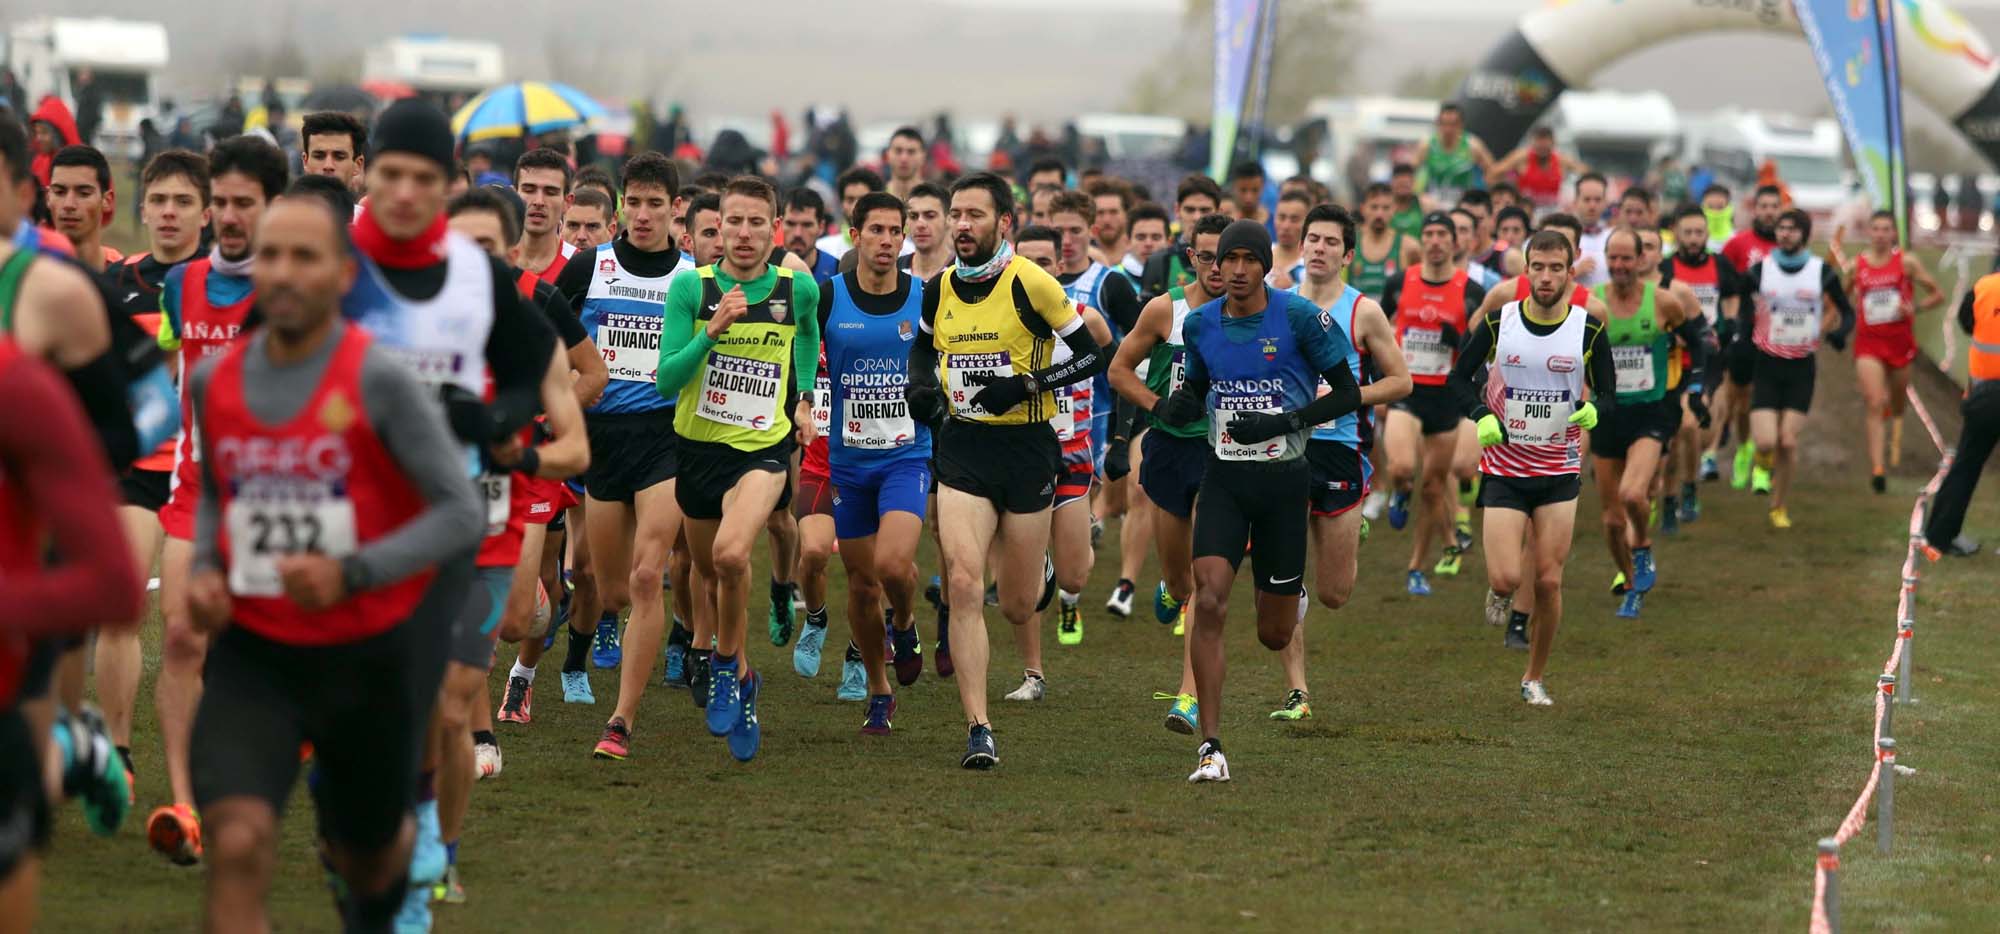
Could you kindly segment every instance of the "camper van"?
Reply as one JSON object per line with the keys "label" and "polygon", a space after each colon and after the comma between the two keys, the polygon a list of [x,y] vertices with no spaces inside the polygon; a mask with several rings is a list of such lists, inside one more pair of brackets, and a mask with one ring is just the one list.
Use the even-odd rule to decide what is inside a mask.
{"label": "camper van", "polygon": [[1679,148],[1681,128],[1677,112],[1670,99],[1658,92],[1635,93],[1568,91],[1559,96],[1542,122],[1551,128],[1558,149],[1574,156],[1612,181],[1616,190],[1644,178],[1658,157]]}
{"label": "camper van", "polygon": [[[1440,102],[1432,100],[1384,97],[1320,98],[1309,104],[1306,117],[1325,120],[1329,141],[1322,155],[1334,173],[1347,182],[1348,189],[1363,181],[1387,181],[1394,163],[1413,161],[1420,145],[1434,134]],[[1349,191],[1350,198],[1359,194]]]}
{"label": "camper van", "polygon": [[1717,181],[1744,195],[1755,186],[1759,168],[1769,159],[1790,191],[1795,205],[1818,217],[1827,216],[1849,199],[1852,174],[1848,169],[1844,143],[1837,123],[1830,119],[1808,120],[1744,111],[1726,110],[1686,121],[1685,164],[1713,170]]}
{"label": "camper van", "polygon": [[7,34],[6,61],[24,90],[31,110],[44,95],[55,95],[74,111],[76,86],[81,73],[89,72],[102,104],[102,120],[91,143],[108,153],[136,159],[141,153],[139,123],[158,114],[157,81],[169,63],[167,29],[161,23],[110,19],[54,17],[31,20],[13,25]]}
{"label": "camper van", "polygon": [[448,109],[454,103],[506,81],[503,52],[498,44],[486,41],[453,39],[439,36],[407,36],[389,39],[365,52],[362,81],[386,81],[406,85],[422,96]]}

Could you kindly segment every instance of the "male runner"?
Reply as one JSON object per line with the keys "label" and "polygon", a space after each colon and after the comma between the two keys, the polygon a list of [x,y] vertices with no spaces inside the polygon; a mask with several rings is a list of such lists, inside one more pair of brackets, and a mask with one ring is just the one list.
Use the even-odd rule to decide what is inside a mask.
{"label": "male runner", "polygon": [[[867,193],[883,191],[886,185],[880,174],[865,166],[856,165],[841,173],[836,180],[834,188],[841,201],[841,219],[844,224],[849,219],[859,198]],[[843,256],[852,245],[846,238],[846,227],[820,237],[815,244],[816,249],[829,254],[837,260]]]}
{"label": "male runner", "polygon": [[564,215],[569,202],[572,174],[568,161],[557,149],[539,148],[524,153],[516,160],[513,182],[525,208],[520,224],[521,234],[515,264],[546,282],[553,284],[568,261],[580,248],[563,237]]}
{"label": "male runner", "polygon": [[[1195,600],[1189,643],[1203,738],[1189,782],[1229,781],[1230,771],[1219,740],[1225,661],[1222,640],[1231,591],[1246,553],[1251,561],[1259,641],[1268,649],[1283,651],[1297,628],[1306,553],[1311,474],[1305,451],[1308,427],[1336,419],[1359,408],[1360,390],[1347,360],[1352,347],[1328,315],[1297,294],[1272,291],[1263,281],[1273,262],[1269,235],[1260,223],[1238,220],[1218,237],[1219,264],[1226,296],[1201,306],[1183,323],[1185,372],[1182,386],[1153,407],[1163,421],[1180,426],[1208,416],[1210,450],[1194,532]],[[1329,391],[1314,398],[1322,378]]]}
{"label": "male runner", "polygon": [[[1326,313],[1327,320],[1349,338],[1350,350],[1345,362],[1357,381],[1362,380],[1362,356],[1371,357],[1378,376],[1360,389],[1361,407],[1337,420],[1313,426],[1306,454],[1311,467],[1310,528],[1314,553],[1314,596],[1329,610],[1339,610],[1351,597],[1358,573],[1358,555],[1363,523],[1358,507],[1369,491],[1373,472],[1366,452],[1375,434],[1369,418],[1375,405],[1397,401],[1411,392],[1411,379],[1394,331],[1379,305],[1342,280],[1358,227],[1353,215],[1334,204],[1316,205],[1304,220],[1305,278],[1295,291]],[[1298,628],[1280,655],[1289,692],[1283,705],[1269,716],[1275,720],[1297,721],[1311,718],[1310,691],[1305,678],[1304,605],[1302,600]]]}
{"label": "male runner", "polygon": [[785,201],[783,216],[784,247],[808,266],[815,282],[820,283],[838,273],[839,261],[845,250],[838,253],[822,251],[816,245],[829,223],[824,202],[817,191],[803,186],[793,190]]}
{"label": "male runner", "polygon": [[1467,208],[1457,207],[1448,211],[1455,231],[1453,264],[1467,273],[1470,280],[1484,289],[1490,289],[1497,285],[1501,279],[1500,274],[1477,259],[1474,252],[1484,244],[1491,244],[1489,240],[1483,240],[1478,233],[1480,223],[1476,214]]}
{"label": "male runner", "polygon": [[368,134],[366,126],[351,114],[338,111],[323,111],[304,115],[300,131],[303,174],[325,175],[339,180],[357,195],[365,189],[364,180]]}
{"label": "male runner", "polygon": [[[1080,192],[1066,190],[1052,202],[1049,224],[1061,234],[1061,274],[1058,278],[1076,304],[1097,310],[1109,328],[1109,345],[1134,326],[1142,306],[1130,279],[1115,268],[1091,259],[1089,231],[1094,221],[1094,199]],[[1090,463],[1095,476],[1106,479],[1099,492],[1104,493],[1102,506],[1093,502],[1091,512],[1105,518],[1123,514],[1125,502],[1122,472],[1115,480],[1106,476],[1106,454],[1111,447],[1128,445],[1127,429],[1129,414],[1122,424],[1114,417],[1115,398],[1102,370],[1092,379],[1088,392],[1105,402],[1090,407],[1089,442]],[[1083,390],[1078,390],[1077,400],[1087,402]]]}
{"label": "male runner", "polygon": [[[191,374],[199,362],[224,353],[234,342],[252,306],[253,236],[267,204],[284,189],[288,173],[285,155],[275,147],[255,137],[243,136],[223,141],[209,154],[215,245],[209,254],[170,270],[159,296],[160,326],[157,337],[161,349],[179,355],[175,366],[181,388],[182,426],[175,448],[169,498],[157,515],[165,538],[160,557],[160,600],[164,631],[155,699],[172,801],[148,816],[147,841],[158,852],[180,865],[199,859],[202,847],[187,750],[200,693],[208,639],[194,627],[187,602],[200,483],[198,455],[193,431]],[[138,667],[132,668],[132,688],[136,691]]]}
{"label": "male runner", "polygon": [[[1498,597],[1500,614],[1508,616],[1507,646],[1532,649],[1519,690],[1524,701],[1540,707],[1552,704],[1542,680],[1562,610],[1562,576],[1572,543],[1581,458],[1581,435],[1615,408],[1613,358],[1604,327],[1586,306],[1571,304],[1575,248],[1562,232],[1543,229],[1525,246],[1529,295],[1479,317],[1452,372],[1451,383],[1467,416],[1477,421],[1480,439],[1485,548],[1490,588]],[[1525,581],[1534,592],[1533,637],[1528,637],[1528,613],[1511,609],[1512,599]],[[1485,370],[1484,390],[1473,382]]]}
{"label": "male runner", "polygon": [[[1776,185],[1763,185],[1755,190],[1752,201],[1752,222],[1750,227],[1735,232],[1721,247],[1721,252],[1738,270],[1745,270],[1779,248],[1776,232],[1776,224],[1783,209],[1783,193]],[[1709,203],[1709,196],[1704,194],[1704,204]]]}
{"label": "male runner", "polygon": [[953,251],[945,233],[945,214],[949,194],[943,187],[933,183],[926,182],[915,187],[904,201],[907,210],[906,225],[907,241],[914,249],[898,259],[899,266],[920,283],[936,276],[953,262]]}
{"label": "male runner", "polygon": [[[594,587],[577,587],[563,677],[565,702],[595,703],[584,666],[590,625],[595,622],[598,667],[620,666],[618,700],[592,755],[622,761],[629,753],[631,727],[667,627],[661,582],[683,517],[673,489],[677,470],[674,402],[655,390],[661,347],[661,306],[672,282],[695,266],[673,243],[669,213],[679,174],[673,163],[657,153],[643,153],[626,162],[623,174],[625,229],[616,239],[571,259],[556,283],[577,309],[581,322],[606,359],[611,379],[600,402],[585,411],[593,467],[586,473],[585,528]],[[619,665],[626,655],[617,639],[617,613],[628,606],[632,609],[625,637],[631,644],[632,665]]]}
{"label": "male runner", "polygon": [[1528,141],[1492,165],[1487,172],[1487,181],[1497,183],[1509,173],[1515,173],[1514,189],[1528,200],[1530,208],[1540,211],[1554,210],[1557,206],[1564,178],[1568,175],[1581,175],[1591,169],[1583,162],[1556,149],[1553,129],[1539,125],[1530,131]]}
{"label": "male runner", "polygon": [[[1768,494],[1771,489],[1771,474],[1756,457],[1757,447],[1749,417],[1752,402],[1754,374],[1757,358],[1754,344],[1746,333],[1737,333],[1726,351],[1727,367],[1726,399],[1717,401],[1722,424],[1731,428],[1738,442],[1730,482],[1733,489],[1751,488],[1754,494]],[[1753,193],[1751,226],[1729,236],[1719,253],[1735,269],[1745,273],[1777,248],[1775,225],[1782,210],[1783,192],[1775,185],[1763,185]],[[1756,281],[1745,278],[1740,284],[1739,318],[1745,305],[1753,305],[1760,286]],[[1714,200],[1724,201],[1724,213],[1728,210],[1726,193],[1713,199],[1713,189],[1703,196],[1713,238],[1718,212],[1706,207]],[[1717,428],[1717,442],[1709,445],[1712,452],[1718,443],[1721,429]]]}
{"label": "male runner", "polygon": [[[1689,287],[1722,348],[1732,347],[1741,289],[1739,273],[1726,257],[1711,251],[1706,216],[1701,207],[1689,204],[1676,213],[1672,220],[1676,251],[1660,264],[1661,279]],[[1722,415],[1701,431],[1696,444],[1701,453],[1700,472],[1704,480],[1718,477],[1713,448],[1728,419],[1734,385],[1748,383],[1748,372],[1737,378],[1738,355],[1725,353],[1711,362],[1704,386],[1713,389],[1712,408]],[[1699,509],[1690,484],[1683,485],[1681,509],[1698,515]],[[1724,377],[1716,376],[1717,369],[1723,370]]]}
{"label": "male runner", "polygon": [[598,247],[614,238],[618,232],[618,223],[613,198],[594,188],[579,187],[575,187],[571,202],[562,219],[563,238],[575,251],[592,252]]}
{"label": "male runner", "polygon": [[1094,258],[1105,265],[1120,269],[1133,248],[1129,230],[1128,213],[1133,206],[1131,188],[1119,179],[1107,177],[1092,178],[1082,190],[1091,197],[1095,211],[1090,231],[1094,240]]}
{"label": "male runner", "polygon": [[799,308],[817,308],[817,286],[767,261],[778,209],[776,190],[763,180],[747,176],[732,180],[722,191],[721,212],[725,252],[722,263],[703,267],[668,286],[656,390],[660,396],[677,396],[674,428],[679,437],[680,476],[675,495],[687,519],[687,536],[697,572],[715,583],[718,638],[706,707],[709,732],[728,737],[729,750],[740,762],[753,758],[762,740],[755,702],[761,682],[745,656],[750,550],[785,489],[792,447],[813,441],[812,400],[819,346],[817,315],[798,316]]}
{"label": "male runner", "polygon": [[1305,190],[1295,189],[1282,194],[1272,218],[1275,242],[1274,249],[1274,267],[1271,284],[1275,287],[1290,290],[1303,282],[1305,276],[1302,239],[1305,215],[1313,206],[1311,194]]}
{"label": "male runner", "polygon": [[[912,416],[933,424],[950,416],[936,436],[939,512],[949,609],[957,625],[952,654],[969,731],[961,766],[985,770],[999,764],[986,707],[987,634],[985,630],[983,582],[986,559],[998,539],[998,587],[1001,613],[1014,625],[1031,625],[1039,595],[1056,479],[1061,469],[1060,448],[1048,420],[1055,412],[1053,393],[1088,378],[1101,366],[1102,355],[1060,283],[1011,250],[1014,203],[1011,185],[992,173],[973,173],[954,182],[949,213],[958,265],[925,285],[921,336],[911,344],[909,400]],[[1053,364],[1054,345],[1060,340],[1074,354],[1065,364]]]}
{"label": "male runner", "polygon": [[[1165,723],[1168,729],[1190,735],[1195,732],[1198,714],[1185,625],[1186,609],[1194,594],[1192,527],[1195,502],[1207,464],[1208,427],[1204,419],[1177,426],[1148,415],[1149,429],[1140,437],[1143,454],[1137,473],[1140,487],[1155,508],[1154,531],[1162,578],[1155,594],[1155,617],[1161,625],[1174,624],[1185,645],[1181,681],[1176,694],[1155,697],[1172,701]],[[1216,253],[1219,236],[1231,223],[1219,214],[1206,216],[1187,233],[1187,265],[1196,275],[1187,287],[1176,286],[1147,303],[1130,335],[1121,343],[1109,369],[1113,387],[1132,405],[1149,414],[1159,401],[1179,389],[1185,377],[1185,321],[1194,310],[1223,295]]]}
{"label": "male runner", "polygon": [[[1645,278],[1653,266],[1641,259],[1638,230],[1622,225],[1607,238],[1604,251],[1610,282],[1592,291],[1607,309],[1603,324],[1613,360],[1615,404],[1590,433],[1590,449],[1596,460],[1605,538],[1617,570],[1630,583],[1617,617],[1635,620],[1656,580],[1649,521],[1653,480],[1668,442],[1678,431],[1682,420],[1681,402],[1669,389],[1669,365],[1677,335],[1693,358],[1683,378],[1699,385],[1707,353],[1706,321],[1697,308],[1685,305],[1679,291],[1659,286]],[[1706,412],[1697,394],[1689,396],[1698,414]]]}
{"label": "male runner", "polygon": [[1172,286],[1185,286],[1194,278],[1185,265],[1187,231],[1191,230],[1199,219],[1218,210],[1223,200],[1221,188],[1207,176],[1196,173],[1184,177],[1178,185],[1175,204],[1180,235],[1173,243],[1157,251],[1146,263],[1138,281],[1140,296],[1144,301],[1163,294]]}
{"label": "male runner", "polygon": [[1032,162],[1029,166],[1024,191],[1033,192],[1045,187],[1061,189],[1067,186],[1068,170],[1062,159],[1054,156],[1045,156]]}
{"label": "male runner", "polygon": [[120,262],[124,257],[117,250],[103,243],[103,227],[115,215],[116,199],[112,184],[110,166],[100,151],[88,146],[66,146],[54,154],[51,165],[51,176],[46,192],[47,205],[54,227],[70,240],[77,261],[92,272],[102,274],[108,265]]}
{"label": "male runner", "polygon": [[1127,234],[1130,247],[1120,264],[1122,270],[1137,283],[1152,256],[1168,247],[1170,239],[1168,219],[1164,209],[1156,204],[1145,202],[1137,205],[1128,211]]}
{"label": "male runner", "polygon": [[[897,128],[892,134],[884,155],[884,162],[890,176],[886,183],[886,191],[900,199],[907,199],[919,184],[924,182],[927,151],[921,132],[914,126],[905,125]],[[850,213],[844,215],[844,220],[852,226],[857,226],[855,217]]]}
{"label": "male runner", "polygon": [[[1455,576],[1469,541],[1461,542],[1455,531],[1470,539],[1469,529],[1456,530],[1450,489],[1463,417],[1445,384],[1458,355],[1461,335],[1487,293],[1452,263],[1457,231],[1448,214],[1433,212],[1425,218],[1419,238],[1423,258],[1418,268],[1400,270],[1389,277],[1381,307],[1393,325],[1413,383],[1410,394],[1390,407],[1385,435],[1393,493],[1388,512],[1391,526],[1400,530],[1409,520],[1410,492],[1414,484],[1419,492],[1418,517],[1405,588],[1413,596],[1428,596],[1431,590],[1424,570],[1433,541],[1441,534],[1447,543],[1437,573]],[[1422,475],[1418,478],[1417,465],[1421,455]]]}
{"label": "male runner", "polygon": [[1608,180],[1599,172],[1586,172],[1578,177],[1574,183],[1571,212],[1583,226],[1576,242],[1578,257],[1574,274],[1577,284],[1588,287],[1594,287],[1607,281],[1608,276],[1604,269],[1603,242],[1610,229],[1603,223],[1608,191]]}
{"label": "male runner", "polygon": [[1266,174],[1261,164],[1254,160],[1246,160],[1237,163],[1231,169],[1229,176],[1230,195],[1241,218],[1255,221],[1270,230],[1272,217],[1262,200],[1266,182]]}
{"label": "male runner", "polygon": [[1347,280],[1366,296],[1380,303],[1385,293],[1389,277],[1411,263],[1406,260],[1416,248],[1412,242],[1416,239],[1391,226],[1394,198],[1389,185],[1374,182],[1362,195],[1360,211],[1364,224],[1355,247],[1355,259]]}
{"label": "male runner", "polygon": [[1419,168],[1415,178],[1416,188],[1426,199],[1431,210],[1446,210],[1456,204],[1465,191],[1485,188],[1488,172],[1494,167],[1494,158],[1481,140],[1465,132],[1463,110],[1455,103],[1446,103],[1440,107],[1436,121],[1436,133],[1420,145],[1416,159]]}
{"label": "male runner", "polygon": [[[1921,262],[1899,248],[1899,234],[1894,213],[1879,210],[1869,218],[1869,249],[1855,256],[1846,272],[1852,287],[1852,303],[1861,309],[1854,345],[1857,379],[1863,396],[1865,433],[1871,469],[1871,488],[1879,494],[1886,491],[1885,466],[1894,466],[1899,460],[1902,418],[1909,380],[1908,367],[1917,354],[1912,322],[1916,311],[1940,307],[1947,298]],[[1914,294],[1917,288],[1925,293],[1919,301]]]}
{"label": "male runner", "polygon": [[411,810],[427,722],[442,671],[448,632],[425,609],[460,600],[463,578],[437,569],[477,542],[481,509],[461,452],[434,397],[409,367],[340,315],[341,296],[358,278],[342,219],[313,197],[272,204],[258,228],[255,279],[265,325],[192,376],[202,486],[189,599],[196,625],[213,637],[191,756],[197,800],[209,825],[206,909],[209,930],[265,930],[269,924],[264,903],[276,861],[277,821],[300,768],[300,743],[314,744],[314,790],[326,860],[343,885],[338,902],[347,927],[384,930],[405,899],[414,831]]}
{"label": "male runner", "polygon": [[1407,163],[1396,163],[1392,167],[1389,185],[1392,198],[1391,227],[1414,240],[1418,235],[1426,212],[1415,186],[1415,168]]}
{"label": "male runner", "polygon": [[1739,311],[1739,340],[1749,340],[1755,351],[1750,404],[1751,432],[1757,446],[1756,464],[1771,476],[1769,521],[1774,529],[1791,528],[1787,499],[1796,467],[1798,441],[1810,410],[1816,375],[1816,353],[1822,337],[1837,350],[1843,349],[1855,315],[1837,270],[1809,252],[1811,218],[1796,207],[1780,214],[1775,225],[1777,249],[1748,268],[1745,279],[1756,292],[1748,309]]}

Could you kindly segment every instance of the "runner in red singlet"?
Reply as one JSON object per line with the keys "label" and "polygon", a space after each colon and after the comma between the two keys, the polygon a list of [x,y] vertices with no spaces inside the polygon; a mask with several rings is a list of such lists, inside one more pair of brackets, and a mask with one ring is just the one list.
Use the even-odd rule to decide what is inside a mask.
{"label": "runner in red singlet", "polygon": [[[1898,230],[1893,213],[1879,210],[1868,220],[1869,249],[1853,258],[1848,272],[1853,304],[1859,311],[1854,347],[1857,376],[1864,401],[1865,434],[1871,470],[1871,486],[1878,494],[1886,491],[1885,469],[1899,462],[1902,420],[1909,378],[1908,366],[1918,354],[1912,324],[1915,312],[1939,307],[1947,298],[1922,264],[1899,248]],[[1919,288],[1925,293],[1919,302],[1914,295]]]}

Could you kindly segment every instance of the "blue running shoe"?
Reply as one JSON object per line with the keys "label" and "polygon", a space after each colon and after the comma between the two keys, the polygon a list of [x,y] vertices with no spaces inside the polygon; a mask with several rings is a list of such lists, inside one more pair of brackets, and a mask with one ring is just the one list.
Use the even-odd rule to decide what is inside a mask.
{"label": "blue running shoe", "polygon": [[412,887],[421,886],[427,891],[430,886],[442,880],[448,864],[447,853],[442,842],[437,802],[433,800],[418,803],[415,808],[416,830],[409,871]]}
{"label": "blue running shoe", "polygon": [[868,698],[868,707],[861,733],[865,735],[889,735],[892,730],[892,718],[897,707],[894,695],[875,695]]}
{"label": "blue running shoe", "polygon": [[1701,507],[1697,488],[1692,484],[1684,484],[1680,507],[1679,520],[1684,525],[1698,521],[1701,514]]}
{"label": "blue running shoe", "polygon": [[1156,619],[1161,625],[1171,625],[1179,618],[1181,607],[1181,602],[1173,598],[1162,581],[1157,585],[1154,597],[1154,607]]}
{"label": "blue running shoe", "polygon": [[716,658],[712,662],[710,686],[705,718],[707,727],[712,736],[722,737],[734,730],[742,714],[742,700],[738,687],[740,662],[736,660],[725,661]]}
{"label": "blue running shoe", "polygon": [[1424,573],[1419,570],[1412,570],[1408,572],[1406,589],[1408,594],[1414,596],[1430,596],[1432,592]]}
{"label": "blue running shoe", "polygon": [[1663,536],[1676,536],[1680,530],[1679,526],[1680,512],[1677,498],[1669,496],[1663,498],[1659,513],[1659,527]]}
{"label": "blue running shoe", "polygon": [[394,919],[394,931],[398,934],[427,934],[431,931],[432,917],[430,906],[432,892],[430,884],[420,885],[413,884],[409,888],[404,900]]}
{"label": "blue running shoe", "polygon": [[686,686],[687,676],[686,667],[687,653],[692,641],[692,632],[685,627],[680,619],[676,618],[672,620],[665,653],[665,670],[662,677],[662,684],[671,688],[682,688]]}
{"label": "blue running shoe", "polygon": [[990,727],[982,724],[969,727],[966,750],[961,759],[961,767],[967,769],[988,770],[1000,764]]}
{"label": "blue running shoe", "polygon": [[858,653],[850,652],[843,662],[842,680],[836,694],[837,701],[860,701],[868,698],[867,677],[862,660],[858,657]]}
{"label": "blue running shoe", "polygon": [[1198,728],[1198,705],[1196,697],[1190,694],[1171,695],[1157,692],[1153,695],[1155,700],[1166,699],[1173,701],[1165,718],[1165,727],[1171,731],[1192,736]]}
{"label": "blue running shoe", "polygon": [[827,626],[816,626],[809,621],[799,635],[793,651],[793,662],[795,673],[804,678],[815,678],[820,669],[823,647],[827,631]]}
{"label": "blue running shoe", "polygon": [[738,692],[740,700],[738,720],[729,733],[727,743],[732,756],[740,762],[748,762],[757,754],[761,744],[761,727],[758,720],[755,701],[761,682],[761,676],[753,672],[750,677],[742,681]]}
{"label": "blue running shoe", "polygon": [[565,703],[593,705],[595,701],[586,671],[565,671],[561,673]]}
{"label": "blue running shoe", "polygon": [[1400,491],[1393,494],[1390,500],[1388,508],[1388,517],[1391,528],[1400,531],[1406,526],[1409,518],[1409,512],[1410,494],[1406,491]]}
{"label": "blue running shoe", "polygon": [[1616,612],[1616,617],[1622,619],[1636,619],[1640,618],[1645,593],[1638,590],[1632,590],[1627,592],[1619,608]]}
{"label": "blue running shoe", "polygon": [[1632,590],[1642,593],[1649,592],[1655,586],[1657,574],[1652,550],[1650,546],[1634,548],[1632,555],[1635,573],[1632,582]]}
{"label": "blue running shoe", "polygon": [[622,660],[622,649],[617,620],[615,614],[604,614],[597,623],[591,654],[593,665],[600,669],[608,669],[617,668]]}

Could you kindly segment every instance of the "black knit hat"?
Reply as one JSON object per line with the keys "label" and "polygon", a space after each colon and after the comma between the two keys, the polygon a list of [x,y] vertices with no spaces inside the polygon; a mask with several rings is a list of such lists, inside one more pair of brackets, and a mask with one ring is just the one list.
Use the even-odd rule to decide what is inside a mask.
{"label": "black knit hat", "polygon": [[393,103],[378,116],[369,136],[371,162],[385,152],[404,152],[434,161],[448,175],[454,165],[454,142],[449,120],[444,113],[431,104],[416,98],[407,98]]}
{"label": "black knit hat", "polygon": [[1271,237],[1264,225],[1252,220],[1238,220],[1229,224],[1220,235],[1216,255],[1224,258],[1237,249],[1247,250],[1260,261],[1267,273],[1273,266],[1273,253]]}

